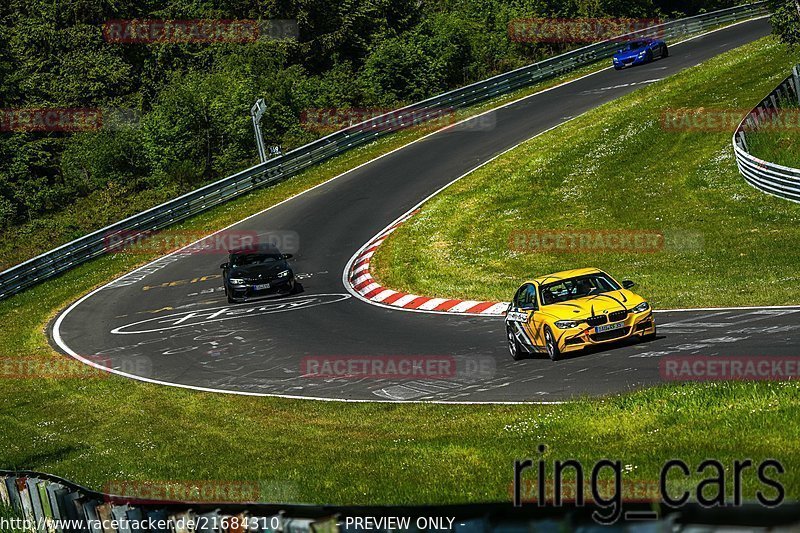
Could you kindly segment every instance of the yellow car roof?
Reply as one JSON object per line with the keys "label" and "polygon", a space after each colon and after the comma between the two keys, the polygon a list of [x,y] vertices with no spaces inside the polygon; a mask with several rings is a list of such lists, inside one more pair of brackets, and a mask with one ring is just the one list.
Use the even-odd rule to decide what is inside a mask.
{"label": "yellow car roof", "polygon": [[543,276],[538,277],[528,281],[538,284],[543,284],[555,282],[560,280],[588,274],[602,272],[599,268],[584,268],[567,270],[558,272]]}

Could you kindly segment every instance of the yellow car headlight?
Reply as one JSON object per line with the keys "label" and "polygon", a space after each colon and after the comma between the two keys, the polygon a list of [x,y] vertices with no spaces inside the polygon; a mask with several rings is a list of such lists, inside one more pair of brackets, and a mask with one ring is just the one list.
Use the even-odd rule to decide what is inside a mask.
{"label": "yellow car headlight", "polygon": [[555,326],[559,328],[560,329],[568,329],[577,327],[579,323],[578,321],[570,320],[561,320],[554,322]]}
{"label": "yellow car headlight", "polygon": [[650,308],[649,304],[645,301],[632,308],[631,311],[634,313],[641,313],[646,311]]}

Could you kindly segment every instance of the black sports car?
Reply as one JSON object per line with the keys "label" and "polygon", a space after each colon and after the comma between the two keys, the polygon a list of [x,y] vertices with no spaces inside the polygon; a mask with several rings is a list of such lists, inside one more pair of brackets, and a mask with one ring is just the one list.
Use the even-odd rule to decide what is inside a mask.
{"label": "black sports car", "polygon": [[225,292],[229,303],[241,302],[253,298],[278,293],[294,294],[300,289],[292,270],[287,261],[293,256],[289,254],[282,254],[273,244],[265,244],[252,248],[230,251],[228,262],[222,264]]}

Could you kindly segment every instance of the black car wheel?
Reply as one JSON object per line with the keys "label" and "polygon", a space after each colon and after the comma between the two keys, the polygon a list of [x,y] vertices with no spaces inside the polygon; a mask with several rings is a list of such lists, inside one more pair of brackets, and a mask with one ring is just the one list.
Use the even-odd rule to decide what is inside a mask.
{"label": "black car wheel", "polygon": [[664,58],[668,57],[669,55],[668,47],[665,43],[663,46],[662,44],[662,53],[661,57]]}
{"label": "black car wheel", "polygon": [[545,326],[545,341],[547,352],[549,357],[552,361],[556,361],[560,359],[561,354],[556,341],[549,327]]}
{"label": "black car wheel", "polygon": [[512,329],[507,327],[507,332],[508,346],[510,354],[513,360],[517,361],[522,358],[522,350],[520,345]]}
{"label": "black car wheel", "polygon": [[279,293],[283,295],[294,295],[300,293],[300,284],[295,280],[291,280],[287,286],[279,290]]}

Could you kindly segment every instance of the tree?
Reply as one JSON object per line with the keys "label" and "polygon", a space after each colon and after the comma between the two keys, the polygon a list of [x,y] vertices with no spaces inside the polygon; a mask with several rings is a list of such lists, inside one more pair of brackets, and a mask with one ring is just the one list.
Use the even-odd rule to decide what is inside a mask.
{"label": "tree", "polygon": [[381,43],[373,53],[368,57],[362,72],[362,77],[366,95],[371,105],[389,106],[397,102],[409,102],[422,99],[443,87],[441,73],[437,71],[433,58],[429,56],[422,43],[423,39],[417,34],[408,32],[400,36],[389,39]]}
{"label": "tree", "polygon": [[790,45],[795,45],[800,44],[800,0],[771,0],[770,4],[772,12],[771,21],[774,34],[778,35],[782,41]]}
{"label": "tree", "polygon": [[247,80],[233,72],[219,72],[211,74],[194,72],[186,76],[175,76],[162,92],[152,110],[144,119],[143,141],[148,160],[153,169],[161,175],[162,180],[169,181],[171,171],[175,170],[176,179],[185,184],[193,184],[202,180],[215,178],[238,162],[248,159],[248,154],[254,154],[251,123],[249,117],[249,107],[254,99],[254,92],[248,88]]}

